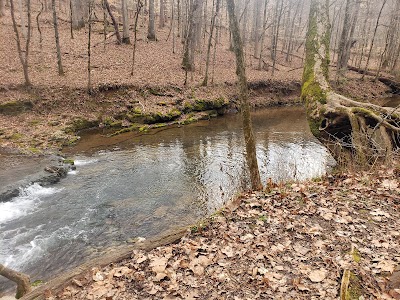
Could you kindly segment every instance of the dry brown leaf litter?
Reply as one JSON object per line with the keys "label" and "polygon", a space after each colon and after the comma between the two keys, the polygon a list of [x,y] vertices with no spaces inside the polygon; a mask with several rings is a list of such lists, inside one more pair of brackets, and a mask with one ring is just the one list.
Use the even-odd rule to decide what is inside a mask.
{"label": "dry brown leaf litter", "polygon": [[222,210],[215,214],[195,233],[189,233],[177,244],[160,247],[148,252],[137,250],[132,253],[131,259],[116,263],[102,269],[95,268],[56,295],[48,294],[47,299],[259,299],[338,299],[342,274],[345,269],[351,270],[360,280],[363,292],[362,299],[400,299],[400,257],[399,208],[400,202],[399,169],[386,169],[375,174],[365,172],[354,175],[331,176],[319,181],[270,187],[265,191],[245,195],[236,209],[232,212]]}

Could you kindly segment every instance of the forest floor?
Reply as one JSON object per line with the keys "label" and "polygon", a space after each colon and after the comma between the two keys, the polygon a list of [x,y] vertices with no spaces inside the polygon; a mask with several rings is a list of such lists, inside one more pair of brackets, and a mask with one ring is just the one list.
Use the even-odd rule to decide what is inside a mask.
{"label": "forest floor", "polygon": [[[189,74],[189,84],[184,86],[185,74],[181,67],[182,53],[181,38],[176,38],[174,54],[172,50],[172,37],[167,41],[170,30],[169,26],[157,30],[157,42],[148,42],[146,38],[147,31],[146,18],[141,19],[139,23],[136,59],[133,76],[131,72],[132,45],[117,45],[112,35],[103,43],[102,22],[95,22],[92,44],[92,78],[94,93],[91,97],[87,92],[87,35],[86,28],[75,32],[73,40],[70,35],[67,12],[60,9],[60,40],[65,74],[61,77],[57,73],[56,52],[50,11],[41,15],[42,44],[35,22],[33,26],[29,62],[29,73],[33,86],[28,89],[23,86],[23,75],[17,52],[9,10],[0,20],[0,36],[11,42],[0,44],[0,128],[0,152],[15,150],[30,154],[52,152],[76,142],[79,138],[77,132],[88,127],[111,128],[110,132],[121,131],[142,131],[172,123],[186,124],[201,119],[205,119],[229,112],[238,111],[234,54],[226,47],[229,43],[226,26],[221,28],[221,38],[217,46],[215,63],[210,75],[211,84],[205,88],[201,86],[205,68],[205,44],[199,49],[196,59],[196,71]],[[285,52],[279,52],[277,67],[272,77],[270,56],[265,52],[261,71],[258,67],[258,60],[252,56],[252,49],[248,46],[246,53],[247,74],[251,90],[251,102],[254,107],[299,104],[300,87],[302,72],[302,53],[298,52],[287,63]],[[355,73],[349,73],[349,79],[338,88],[342,93],[360,100],[371,101],[384,97],[388,92],[388,88],[380,82],[374,82],[369,78],[363,80]],[[37,4],[33,4],[33,11],[38,11]]]}
{"label": "forest floor", "polygon": [[[149,252],[138,250],[132,253],[131,259],[113,263],[104,268],[93,269],[79,277],[61,291],[46,291],[46,299],[307,299],[338,299],[345,269],[351,271],[350,286],[353,299],[400,299],[399,213],[400,197],[398,166],[367,172],[333,175],[313,181],[275,186],[270,183],[263,192],[245,194],[204,221],[192,227],[178,243],[159,247]],[[65,75],[58,77],[53,32],[49,13],[44,13],[42,29],[43,42],[40,48],[38,31],[34,26],[30,59],[30,73],[33,87],[29,89],[23,87],[22,71],[13,39],[14,36],[9,15],[0,19],[0,38],[11,42],[0,42],[0,155],[12,149],[27,153],[52,152],[77,141],[79,130],[90,127],[104,128],[108,126],[115,130],[146,130],[160,123],[137,125],[137,119],[163,115],[168,122],[188,122],[235,110],[237,106],[235,62],[233,53],[227,49],[226,29],[222,36],[225,40],[218,44],[213,84],[207,87],[200,87],[204,74],[205,51],[199,51],[196,71],[189,75],[189,85],[183,86],[185,75],[181,67],[182,45],[179,38],[173,54],[171,38],[166,42],[170,28],[157,29],[158,42],[146,42],[146,24],[141,21],[134,74],[130,76],[132,45],[116,45],[110,36],[104,47],[100,22],[96,25],[93,39],[92,68],[94,95],[90,96],[86,93],[87,71],[87,34],[83,28],[70,39],[68,22],[60,21],[60,36]],[[258,61],[252,57],[250,48],[246,52],[247,74],[251,89],[251,100],[254,107],[299,103],[300,85],[302,73],[302,54],[298,53],[290,63],[285,61],[285,54],[280,52],[277,68],[273,77],[267,53],[262,70],[257,70]],[[385,97],[389,90],[386,86],[369,78],[362,80],[358,74],[350,72],[348,80],[336,88],[342,93],[359,100],[372,101]]]}
{"label": "forest floor", "polygon": [[245,194],[208,218],[191,227],[178,243],[159,247],[150,251],[134,250],[129,259],[114,262],[103,268],[95,267],[74,278],[61,289],[46,289],[45,299],[225,299],[338,299],[341,291],[347,292],[346,299],[400,299],[400,234],[398,230],[400,226],[400,164],[393,168],[383,167],[378,170],[333,175],[307,182],[277,185],[269,184],[264,191]]}

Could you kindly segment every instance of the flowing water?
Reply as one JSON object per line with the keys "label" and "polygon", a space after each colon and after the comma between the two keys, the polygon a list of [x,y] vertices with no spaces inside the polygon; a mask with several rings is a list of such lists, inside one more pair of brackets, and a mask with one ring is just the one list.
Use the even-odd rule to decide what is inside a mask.
{"label": "flowing water", "polygon": [[[164,129],[158,132],[137,136],[125,134],[110,138],[95,134],[84,136],[81,143],[68,154],[75,159],[76,169],[58,183],[50,187],[41,187],[38,183],[22,189],[19,196],[6,203],[0,203],[0,262],[31,275],[31,279],[48,279],[57,273],[70,268],[103,253],[107,248],[123,246],[135,237],[149,237],[174,228],[188,225],[211,213],[248,186],[247,173],[244,162],[244,150],[240,115],[233,115],[180,127]],[[275,181],[301,180],[322,175],[334,162],[326,150],[309,132],[303,108],[294,107],[264,110],[253,114],[254,131],[257,141],[257,154],[263,182],[270,178]]]}

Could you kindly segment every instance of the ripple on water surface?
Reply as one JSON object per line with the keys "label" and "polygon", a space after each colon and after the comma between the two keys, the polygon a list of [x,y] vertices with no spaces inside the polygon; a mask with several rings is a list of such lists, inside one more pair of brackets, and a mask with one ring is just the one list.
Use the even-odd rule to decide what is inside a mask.
{"label": "ripple on water surface", "polygon": [[[123,135],[108,139],[99,135],[83,137],[83,143],[78,145],[79,152],[69,155],[74,158],[77,169],[51,188],[43,188],[36,184],[22,191],[20,196],[7,203],[0,203],[0,261],[30,274],[33,279],[45,279],[61,271],[72,267],[107,250],[111,246],[125,246],[130,239],[139,236],[150,237],[164,231],[194,223],[202,217],[211,213],[248,186],[248,175],[245,167],[244,146],[240,116],[230,116],[141,136]],[[332,159],[324,147],[311,136],[306,120],[304,110],[299,108],[269,110],[252,115],[257,143],[257,158],[264,183],[269,177],[275,181],[300,180],[322,175],[332,163]],[[80,152],[85,149],[90,151]]]}

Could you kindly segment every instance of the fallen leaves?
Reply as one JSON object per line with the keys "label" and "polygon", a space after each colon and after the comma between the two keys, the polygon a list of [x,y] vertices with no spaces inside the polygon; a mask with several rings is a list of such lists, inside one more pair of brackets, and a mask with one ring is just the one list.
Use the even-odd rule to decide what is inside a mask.
{"label": "fallen leaves", "polygon": [[308,277],[311,281],[315,283],[323,281],[326,277],[327,273],[327,271],[323,269],[319,269],[321,270],[315,270],[311,271]]}
{"label": "fallen leaves", "polygon": [[130,259],[100,270],[93,270],[92,283],[77,285],[61,294],[58,299],[98,299],[181,299],[338,299],[342,275],[345,269],[362,279],[362,292],[364,299],[399,299],[399,273],[395,269],[400,267],[399,240],[400,217],[395,202],[400,200],[400,192],[392,189],[381,190],[384,179],[395,180],[389,177],[377,178],[364,174],[352,176],[316,183],[312,182],[288,187],[276,186],[271,191],[249,194],[234,211],[223,211],[223,217],[212,218],[204,230],[194,234],[188,233],[180,243],[157,248],[147,253],[141,250],[134,251]]}

